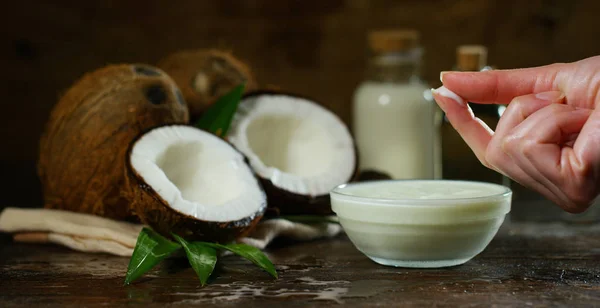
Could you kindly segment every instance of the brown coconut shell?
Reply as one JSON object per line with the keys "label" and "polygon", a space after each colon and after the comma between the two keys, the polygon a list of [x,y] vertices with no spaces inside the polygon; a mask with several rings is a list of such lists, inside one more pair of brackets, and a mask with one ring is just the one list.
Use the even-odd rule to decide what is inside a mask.
{"label": "brown coconut shell", "polygon": [[363,170],[359,172],[359,173],[357,181],[360,182],[374,181],[383,180],[389,180],[393,178],[387,173],[379,171],[373,170]]}
{"label": "brown coconut shell", "polygon": [[227,93],[240,84],[245,82],[245,91],[253,91],[258,87],[254,76],[247,65],[227,51],[215,49],[199,49],[197,50],[183,50],[169,55],[160,61],[157,65],[171,76],[179,86],[189,107],[190,117],[192,123],[199,119],[203,112],[219,98]]}
{"label": "brown coconut shell", "polygon": [[[300,195],[275,186],[269,179],[259,178],[267,196],[267,202],[270,216],[287,215],[313,215],[322,216],[333,215],[335,214],[331,207],[330,195],[328,194],[316,196]],[[357,167],[355,166],[352,177],[347,182],[349,183],[357,181],[358,171]]]}
{"label": "brown coconut shell", "polygon": [[45,207],[99,215],[115,219],[133,219],[128,202],[122,195],[124,179],[125,157],[128,146],[135,137],[148,128],[163,124],[174,123],[188,123],[189,116],[186,104],[174,81],[162,71],[151,66],[140,64],[120,64],[107,66],[86,74],[68,90],[53,109],[40,142],[38,173],[43,187]]}
{"label": "brown coconut shell", "polygon": [[141,134],[131,143],[127,152],[125,176],[126,180],[125,186],[127,199],[131,201],[131,206],[135,211],[141,222],[149,226],[154,230],[167,237],[171,237],[171,232],[189,240],[193,240],[226,243],[245,236],[249,234],[261,220],[266,210],[266,206],[261,208],[253,215],[236,221],[224,222],[204,221],[180,212],[170,207],[166,201],[155,191],[153,187],[149,186],[140,175],[132,166],[130,158],[134,144],[145,134]]}
{"label": "brown coconut shell", "polygon": [[[271,217],[281,215],[334,215],[332,208],[329,194],[314,196],[297,194],[275,186],[270,179],[263,178],[257,175],[266,193],[268,207],[267,216]],[[242,101],[248,98],[264,95],[283,95],[305,99],[309,101],[318,103],[318,101],[308,96],[292,92],[277,90],[258,90],[249,92],[243,96]],[[352,174],[347,183],[353,182],[358,180],[359,172],[358,166],[359,160],[359,155],[356,143],[354,146],[355,159],[355,163]],[[323,104],[318,104],[325,109],[335,114],[334,112]],[[350,131],[351,138],[355,138]]]}

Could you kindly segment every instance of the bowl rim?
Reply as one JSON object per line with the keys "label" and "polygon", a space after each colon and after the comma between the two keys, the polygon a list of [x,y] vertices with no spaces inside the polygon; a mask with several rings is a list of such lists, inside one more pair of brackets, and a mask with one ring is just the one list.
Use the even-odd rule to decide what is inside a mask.
{"label": "bowl rim", "polygon": [[[376,180],[370,181],[345,183],[337,186],[330,191],[331,198],[340,197],[347,200],[374,203],[380,205],[400,205],[404,206],[409,205],[433,205],[446,204],[449,202],[453,204],[460,203],[471,204],[477,202],[489,201],[499,199],[503,199],[512,195],[512,190],[506,186],[494,183],[478,181],[441,179],[398,179],[394,180]],[[356,195],[342,192],[345,188],[367,185],[375,185],[379,183],[393,183],[395,182],[441,182],[464,183],[489,186],[493,186],[498,188],[502,188],[501,192],[483,196],[455,198],[437,199],[405,198],[380,198]]]}

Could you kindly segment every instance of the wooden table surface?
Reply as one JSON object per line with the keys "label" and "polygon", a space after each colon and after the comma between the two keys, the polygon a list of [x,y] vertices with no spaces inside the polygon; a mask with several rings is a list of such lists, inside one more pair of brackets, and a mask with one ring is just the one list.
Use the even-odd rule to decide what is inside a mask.
{"label": "wooden table surface", "polygon": [[192,269],[188,267],[185,259],[172,260],[130,286],[122,286],[128,258],[75,252],[58,246],[13,243],[5,234],[0,240],[0,307],[22,306],[26,307],[43,306],[77,307],[108,306],[159,307],[174,305],[267,307],[334,306],[364,307],[377,306],[486,306],[566,306],[571,307],[600,305],[600,225],[577,225],[512,223],[502,230],[483,253],[462,266],[440,269],[410,269],[386,267],[375,264],[355,249],[344,234],[332,240],[321,240],[305,243],[276,243],[267,252],[277,266],[280,276],[277,281],[247,262],[232,256],[223,258],[213,279],[208,286],[201,287]]}

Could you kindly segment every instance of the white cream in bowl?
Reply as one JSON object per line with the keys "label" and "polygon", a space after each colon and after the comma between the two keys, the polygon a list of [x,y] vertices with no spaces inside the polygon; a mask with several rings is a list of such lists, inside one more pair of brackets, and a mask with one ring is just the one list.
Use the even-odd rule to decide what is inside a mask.
{"label": "white cream in bowl", "polygon": [[463,264],[484,250],[493,238],[510,210],[512,193],[509,188],[496,184],[477,182],[442,180],[386,180],[341,185],[331,191],[332,208],[350,239],[357,248],[375,262],[385,265],[404,267],[442,267]]}

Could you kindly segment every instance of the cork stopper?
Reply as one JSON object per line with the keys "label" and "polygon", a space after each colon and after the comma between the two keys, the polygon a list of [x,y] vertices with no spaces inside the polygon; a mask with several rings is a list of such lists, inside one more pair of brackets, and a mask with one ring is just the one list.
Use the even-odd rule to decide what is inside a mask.
{"label": "cork stopper", "polygon": [[486,65],[487,61],[487,47],[480,45],[462,45],[457,48],[456,54],[457,56],[457,68],[462,71],[479,71]]}
{"label": "cork stopper", "polygon": [[368,37],[369,47],[374,53],[406,51],[418,47],[419,41],[419,32],[412,29],[389,29],[385,30],[376,30],[369,32]]}

